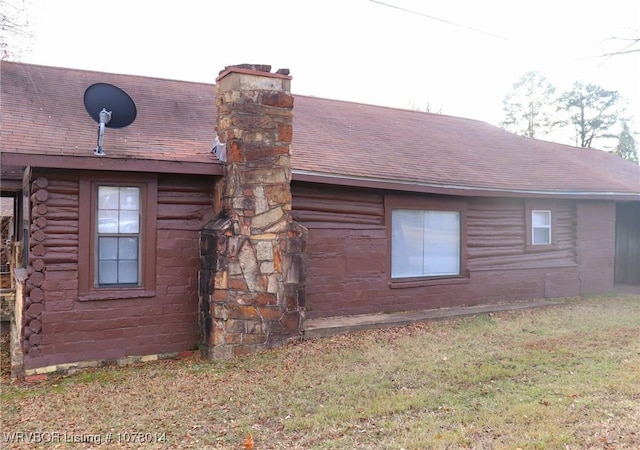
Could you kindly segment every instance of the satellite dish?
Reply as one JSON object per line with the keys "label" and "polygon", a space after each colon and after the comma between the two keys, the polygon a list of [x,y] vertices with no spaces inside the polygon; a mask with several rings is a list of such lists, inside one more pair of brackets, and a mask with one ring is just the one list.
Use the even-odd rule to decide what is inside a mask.
{"label": "satellite dish", "polygon": [[102,147],[105,127],[112,128],[122,128],[131,124],[136,119],[137,111],[135,104],[129,95],[121,89],[113,85],[105,83],[97,83],[88,87],[84,94],[84,104],[87,111],[94,120],[99,123],[98,143],[96,148],[94,154],[98,156],[104,156],[105,154]]}

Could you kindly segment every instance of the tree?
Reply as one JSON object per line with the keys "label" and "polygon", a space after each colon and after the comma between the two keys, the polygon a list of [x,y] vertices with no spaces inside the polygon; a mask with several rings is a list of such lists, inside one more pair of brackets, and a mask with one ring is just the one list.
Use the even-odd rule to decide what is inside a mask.
{"label": "tree", "polygon": [[618,137],[618,143],[614,150],[614,153],[619,156],[635,163],[639,162],[635,139],[633,137],[627,123],[623,121],[622,129]]}
{"label": "tree", "polygon": [[548,133],[551,129],[554,110],[552,105],[554,100],[555,88],[546,78],[536,71],[530,71],[523,75],[513,86],[513,92],[507,95],[503,101],[503,110],[505,114],[505,119],[500,125],[506,129],[531,138]]}
{"label": "tree", "polygon": [[597,85],[575,82],[571,90],[562,94],[557,103],[557,110],[566,112],[568,118],[557,122],[561,125],[573,125],[576,133],[576,145],[583,147],[591,147],[595,138],[613,138],[617,136],[610,133],[610,129],[619,121],[619,113],[616,108],[619,97],[618,91],[606,90]]}
{"label": "tree", "polygon": [[425,107],[421,107],[410,101],[409,105],[409,109],[420,112],[431,112],[437,114],[443,114],[443,109],[441,105],[437,110],[432,110],[432,108],[430,102],[427,102],[426,106]]}
{"label": "tree", "polygon": [[19,59],[21,55],[27,51],[31,42],[33,35],[30,30],[30,24],[28,20],[26,12],[28,4],[27,0],[0,0],[0,60],[15,60]]}

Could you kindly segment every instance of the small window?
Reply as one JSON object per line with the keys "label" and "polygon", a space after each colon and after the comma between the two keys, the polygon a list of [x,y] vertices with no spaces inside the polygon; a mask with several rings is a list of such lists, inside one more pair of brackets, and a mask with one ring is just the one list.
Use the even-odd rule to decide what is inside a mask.
{"label": "small window", "polygon": [[95,273],[97,286],[132,285],[139,286],[140,274],[140,202],[141,196],[139,187],[117,186],[98,186],[97,192],[98,196],[96,253],[97,257],[97,269]]}
{"label": "small window", "polygon": [[525,228],[526,232],[525,251],[530,252],[541,252],[552,251],[558,249],[557,242],[557,233],[558,229],[557,224],[558,216],[556,212],[555,204],[549,201],[535,200],[529,200],[525,202]]}
{"label": "small window", "polygon": [[391,215],[392,243],[391,241],[392,265],[391,270],[393,278],[456,276],[461,274],[461,235],[460,228],[461,216],[459,211],[412,210],[406,209],[393,209]]}
{"label": "small window", "polygon": [[550,245],[552,242],[551,235],[552,237],[551,220],[551,211],[547,210],[531,210],[531,245]]}

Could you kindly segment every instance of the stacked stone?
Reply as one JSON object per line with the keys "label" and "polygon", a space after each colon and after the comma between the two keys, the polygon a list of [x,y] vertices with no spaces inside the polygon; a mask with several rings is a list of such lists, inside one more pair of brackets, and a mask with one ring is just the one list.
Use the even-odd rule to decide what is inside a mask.
{"label": "stacked stone", "polygon": [[301,324],[302,268],[306,230],[291,221],[291,153],[293,106],[289,75],[269,73],[270,67],[244,66],[228,68],[217,80],[218,133],[227,150],[226,171],[222,184],[221,216],[208,227],[212,234],[204,246],[217,253],[212,267],[213,289],[209,305],[202,308],[205,336],[209,357],[220,358],[256,351],[280,344],[289,337],[298,336]]}
{"label": "stacked stone", "polygon": [[27,277],[25,286],[26,294],[23,307],[23,319],[24,323],[23,334],[23,348],[24,354],[34,358],[42,353],[40,348],[42,324],[41,316],[44,309],[44,292],[42,288],[45,278],[46,265],[43,258],[46,252],[45,242],[47,237],[45,231],[47,224],[46,215],[48,211],[47,202],[49,198],[49,193],[47,189],[49,182],[47,178],[39,177],[31,183],[30,209],[31,217],[31,224],[29,238],[29,259],[30,263],[27,268]]}

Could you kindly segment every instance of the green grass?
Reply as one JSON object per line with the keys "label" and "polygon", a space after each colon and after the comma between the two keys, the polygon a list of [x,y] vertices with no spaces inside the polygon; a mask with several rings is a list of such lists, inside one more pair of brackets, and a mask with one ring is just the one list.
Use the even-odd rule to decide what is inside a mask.
{"label": "green grass", "polygon": [[422,449],[426,448],[525,449],[640,448],[640,296],[609,296],[564,300],[563,306],[423,323],[401,328],[373,330],[293,345],[278,350],[222,362],[208,362],[196,358],[179,361],[163,361],[128,367],[93,370],[35,385],[12,383],[4,376],[2,384],[2,431],[50,431],[99,434],[125,432],[166,433],[167,442],[148,444],[143,448],[240,448],[248,432],[252,434],[256,449]]}

